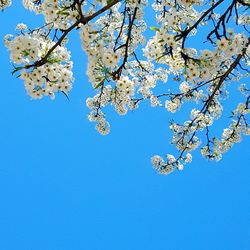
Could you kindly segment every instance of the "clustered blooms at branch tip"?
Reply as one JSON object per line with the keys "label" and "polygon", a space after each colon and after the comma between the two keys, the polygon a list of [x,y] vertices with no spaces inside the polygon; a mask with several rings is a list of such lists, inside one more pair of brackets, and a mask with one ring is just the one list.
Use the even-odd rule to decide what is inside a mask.
{"label": "clustered blooms at branch tip", "polygon": [[[182,118],[186,116],[186,120],[178,122],[171,120],[169,127],[173,134],[171,142],[178,150],[177,156],[168,153],[165,158],[158,155],[153,156],[151,160],[154,167],[160,174],[168,174],[176,170],[182,170],[186,164],[192,162],[192,156],[190,152],[200,147],[201,154],[208,159],[217,161],[236,143],[240,142],[243,135],[249,135],[250,89],[246,83],[249,76],[250,54],[250,16],[248,12],[250,5],[250,0],[219,0],[215,1],[191,0],[154,0],[149,11],[147,0],[95,0],[90,2],[83,0],[23,0],[24,7],[38,14],[43,14],[45,21],[44,26],[32,30],[22,23],[17,25],[18,34],[5,36],[5,44],[9,51],[14,67],[13,73],[20,72],[19,76],[24,82],[27,93],[35,100],[49,95],[54,100],[56,92],[63,92],[67,97],[74,80],[72,70],[73,63],[70,59],[70,53],[66,47],[69,33],[77,29],[81,39],[81,45],[88,57],[87,76],[97,94],[86,99],[86,104],[90,111],[88,117],[89,121],[94,122],[99,133],[105,135],[110,132],[110,125],[106,118],[105,107],[112,106],[118,114],[124,115],[130,110],[137,109],[143,101],[149,101],[152,107],[161,107],[173,114],[182,109]],[[232,122],[222,132],[221,139],[212,125],[226,115],[222,109],[233,90],[234,108],[229,118]],[[0,10],[11,5],[11,1],[0,0]],[[190,115],[186,115],[188,107],[190,107]],[[152,11],[155,12],[155,19],[152,18]],[[195,48],[190,45],[196,44]]]}
{"label": "clustered blooms at branch tip", "polygon": [[10,0],[0,0],[0,10],[3,10],[8,7],[12,4],[12,1]]}

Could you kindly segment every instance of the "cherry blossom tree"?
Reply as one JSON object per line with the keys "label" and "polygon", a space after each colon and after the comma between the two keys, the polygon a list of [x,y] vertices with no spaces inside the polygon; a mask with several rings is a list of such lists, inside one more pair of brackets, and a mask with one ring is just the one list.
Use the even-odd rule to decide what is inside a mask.
{"label": "cherry blossom tree", "polygon": [[[185,111],[186,120],[182,122],[170,120],[170,129],[173,134],[172,143],[177,147],[177,155],[168,154],[164,157],[156,155],[150,158],[154,167],[160,174],[168,174],[176,170],[182,170],[184,165],[192,161],[191,151],[200,148],[201,154],[210,160],[220,160],[223,154],[235,144],[241,141],[242,135],[250,134],[249,120],[250,106],[250,91],[247,82],[249,74],[250,38],[249,33],[250,16],[248,12],[250,5],[250,0],[157,0],[153,1],[141,0],[95,0],[91,1],[79,0],[23,0],[23,6],[34,13],[43,15],[45,21],[42,27],[29,28],[25,23],[17,24],[18,35],[6,35],[4,40],[14,66],[12,74],[17,74],[24,82],[25,89],[30,97],[37,100],[47,96],[54,100],[56,92],[61,92],[68,96],[74,80],[72,70],[73,63],[70,59],[70,52],[67,47],[69,33],[77,31],[80,35],[82,48],[88,56],[87,76],[97,94],[87,99],[86,104],[90,111],[88,117],[89,121],[94,122],[99,133],[106,135],[111,131],[104,108],[111,105],[119,115],[125,115],[128,111],[137,109],[142,102],[149,102],[153,108],[162,107],[171,113]],[[223,109],[226,99],[237,97],[236,106],[232,108],[230,117]],[[223,130],[221,135],[217,135],[218,131],[212,129],[215,123],[229,118],[229,125]],[[11,5],[11,0],[0,0],[0,9],[4,10]],[[200,47],[192,48],[193,39],[200,41]],[[146,30],[151,32],[151,37],[145,35]],[[187,106],[190,110],[190,115],[186,115]]]}

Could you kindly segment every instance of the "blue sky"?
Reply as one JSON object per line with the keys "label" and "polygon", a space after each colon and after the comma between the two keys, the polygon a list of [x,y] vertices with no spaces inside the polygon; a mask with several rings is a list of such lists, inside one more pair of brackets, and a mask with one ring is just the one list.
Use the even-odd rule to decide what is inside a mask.
{"label": "blue sky", "polygon": [[[72,35],[70,48],[74,62],[74,74],[76,79],[69,101],[62,95],[58,95],[54,101],[44,99],[39,101],[31,100],[26,94],[21,80],[11,76],[11,66],[7,49],[0,42],[1,64],[0,72],[1,76],[0,109],[1,120],[0,129],[0,250],[158,250],[246,250],[250,249],[250,187],[249,183],[250,173],[250,157],[249,153],[250,139],[245,137],[242,143],[237,145],[223,157],[222,162],[216,163],[205,161],[198,153],[194,154],[194,161],[181,172],[176,172],[168,176],[157,175],[150,165],[150,157],[156,153],[163,154],[173,150],[169,142],[171,135],[168,129],[168,122],[171,117],[164,109],[153,109],[146,105],[124,117],[120,117],[112,111],[108,113],[111,124],[111,132],[109,136],[103,137],[96,132],[93,125],[86,120],[88,110],[85,106],[85,98],[94,94],[85,75],[86,67],[86,58],[81,50],[77,31]],[[24,22],[35,27],[42,23],[40,18],[19,7],[22,5],[16,1],[13,7],[0,14],[0,20],[3,25],[0,31],[0,37],[13,32],[17,23]]]}

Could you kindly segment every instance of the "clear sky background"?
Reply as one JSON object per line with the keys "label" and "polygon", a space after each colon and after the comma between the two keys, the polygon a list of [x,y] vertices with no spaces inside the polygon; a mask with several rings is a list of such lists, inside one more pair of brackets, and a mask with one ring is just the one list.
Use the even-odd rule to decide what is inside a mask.
{"label": "clear sky background", "polygon": [[[1,77],[0,110],[0,250],[218,250],[250,250],[250,157],[249,153],[250,139],[245,137],[242,143],[237,145],[223,157],[222,161],[218,163],[208,162],[195,152],[193,164],[188,165],[183,172],[175,172],[168,176],[159,175],[151,168],[150,157],[155,154],[164,154],[174,150],[169,143],[171,135],[168,129],[170,114],[163,109],[151,109],[148,104],[122,118],[113,112],[108,114],[111,125],[111,134],[105,137],[98,134],[94,127],[86,118],[88,111],[85,105],[85,98],[94,94],[85,74],[86,70],[86,58],[80,47],[78,32],[71,36],[72,57],[75,63],[74,68],[75,81],[73,89],[70,93],[70,102],[60,93],[53,102],[48,98],[38,101],[32,100],[26,95],[22,80],[11,76],[12,67],[9,61],[9,54],[1,41],[0,46],[0,73]],[[24,22],[34,28],[40,24],[42,19],[21,8],[20,2],[16,1],[12,7],[0,15],[1,26],[0,37],[13,32],[17,23]]]}

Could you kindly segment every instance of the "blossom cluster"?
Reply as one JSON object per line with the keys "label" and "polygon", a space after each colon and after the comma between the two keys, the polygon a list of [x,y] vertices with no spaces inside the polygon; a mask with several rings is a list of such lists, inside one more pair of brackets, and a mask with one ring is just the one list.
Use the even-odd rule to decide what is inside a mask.
{"label": "blossom cluster", "polygon": [[[139,62],[135,60],[135,51],[145,40],[142,33],[147,27],[143,19],[143,14],[142,9],[148,3],[145,1],[127,1],[125,8],[120,2],[112,7],[110,13],[102,16],[97,20],[94,25],[90,24],[81,27],[80,34],[83,50],[88,54],[88,65],[87,74],[93,87],[100,92],[93,97],[87,100],[87,105],[91,110],[89,117],[89,121],[97,121],[98,125],[96,127],[101,134],[106,134],[107,130],[100,129],[100,119],[102,125],[105,115],[101,109],[111,103],[120,115],[126,114],[129,109],[136,109],[136,104],[132,98],[137,91],[142,93],[149,92],[149,85],[154,84],[155,80],[149,75],[153,65],[145,61]],[[112,83],[104,87],[106,81]],[[148,81],[152,78],[152,82]],[[118,34],[116,35],[118,29]]]}
{"label": "blossom cluster", "polygon": [[72,23],[76,21],[80,14],[79,10],[80,11],[74,3],[76,1],[70,0],[67,1],[53,0],[35,1],[29,0],[23,0],[24,7],[35,12],[38,14],[41,13],[43,14],[45,18],[45,22],[48,24],[53,24],[53,27],[57,29],[67,29]]}
{"label": "blossom cluster", "polygon": [[151,158],[152,165],[153,165],[157,172],[161,173],[162,174],[168,174],[172,173],[175,169],[182,170],[184,169],[184,165],[192,162],[192,155],[189,153],[187,153],[185,157],[181,157],[181,161],[175,158],[173,155],[169,154],[166,155],[167,162],[165,162],[163,158],[160,156],[156,155]]}
{"label": "blossom cluster", "polygon": [[[24,80],[26,91],[33,99],[39,99],[45,96],[50,96],[53,100],[56,94],[54,93],[59,91],[66,94],[71,90],[73,81],[72,66],[74,64],[70,60],[70,54],[64,46],[57,46],[50,55],[47,54],[56,43],[49,38],[50,37],[45,35],[45,30],[39,30],[31,32],[25,32],[28,28],[23,24],[19,24],[16,28],[23,31],[18,36],[6,35],[5,38],[5,46],[9,49],[11,60],[17,65],[14,71],[20,71],[20,78]],[[46,54],[48,55],[45,59]]]}
{"label": "blossom cluster", "polygon": [[12,4],[12,1],[10,0],[0,0],[0,10],[2,10],[8,7]]}

